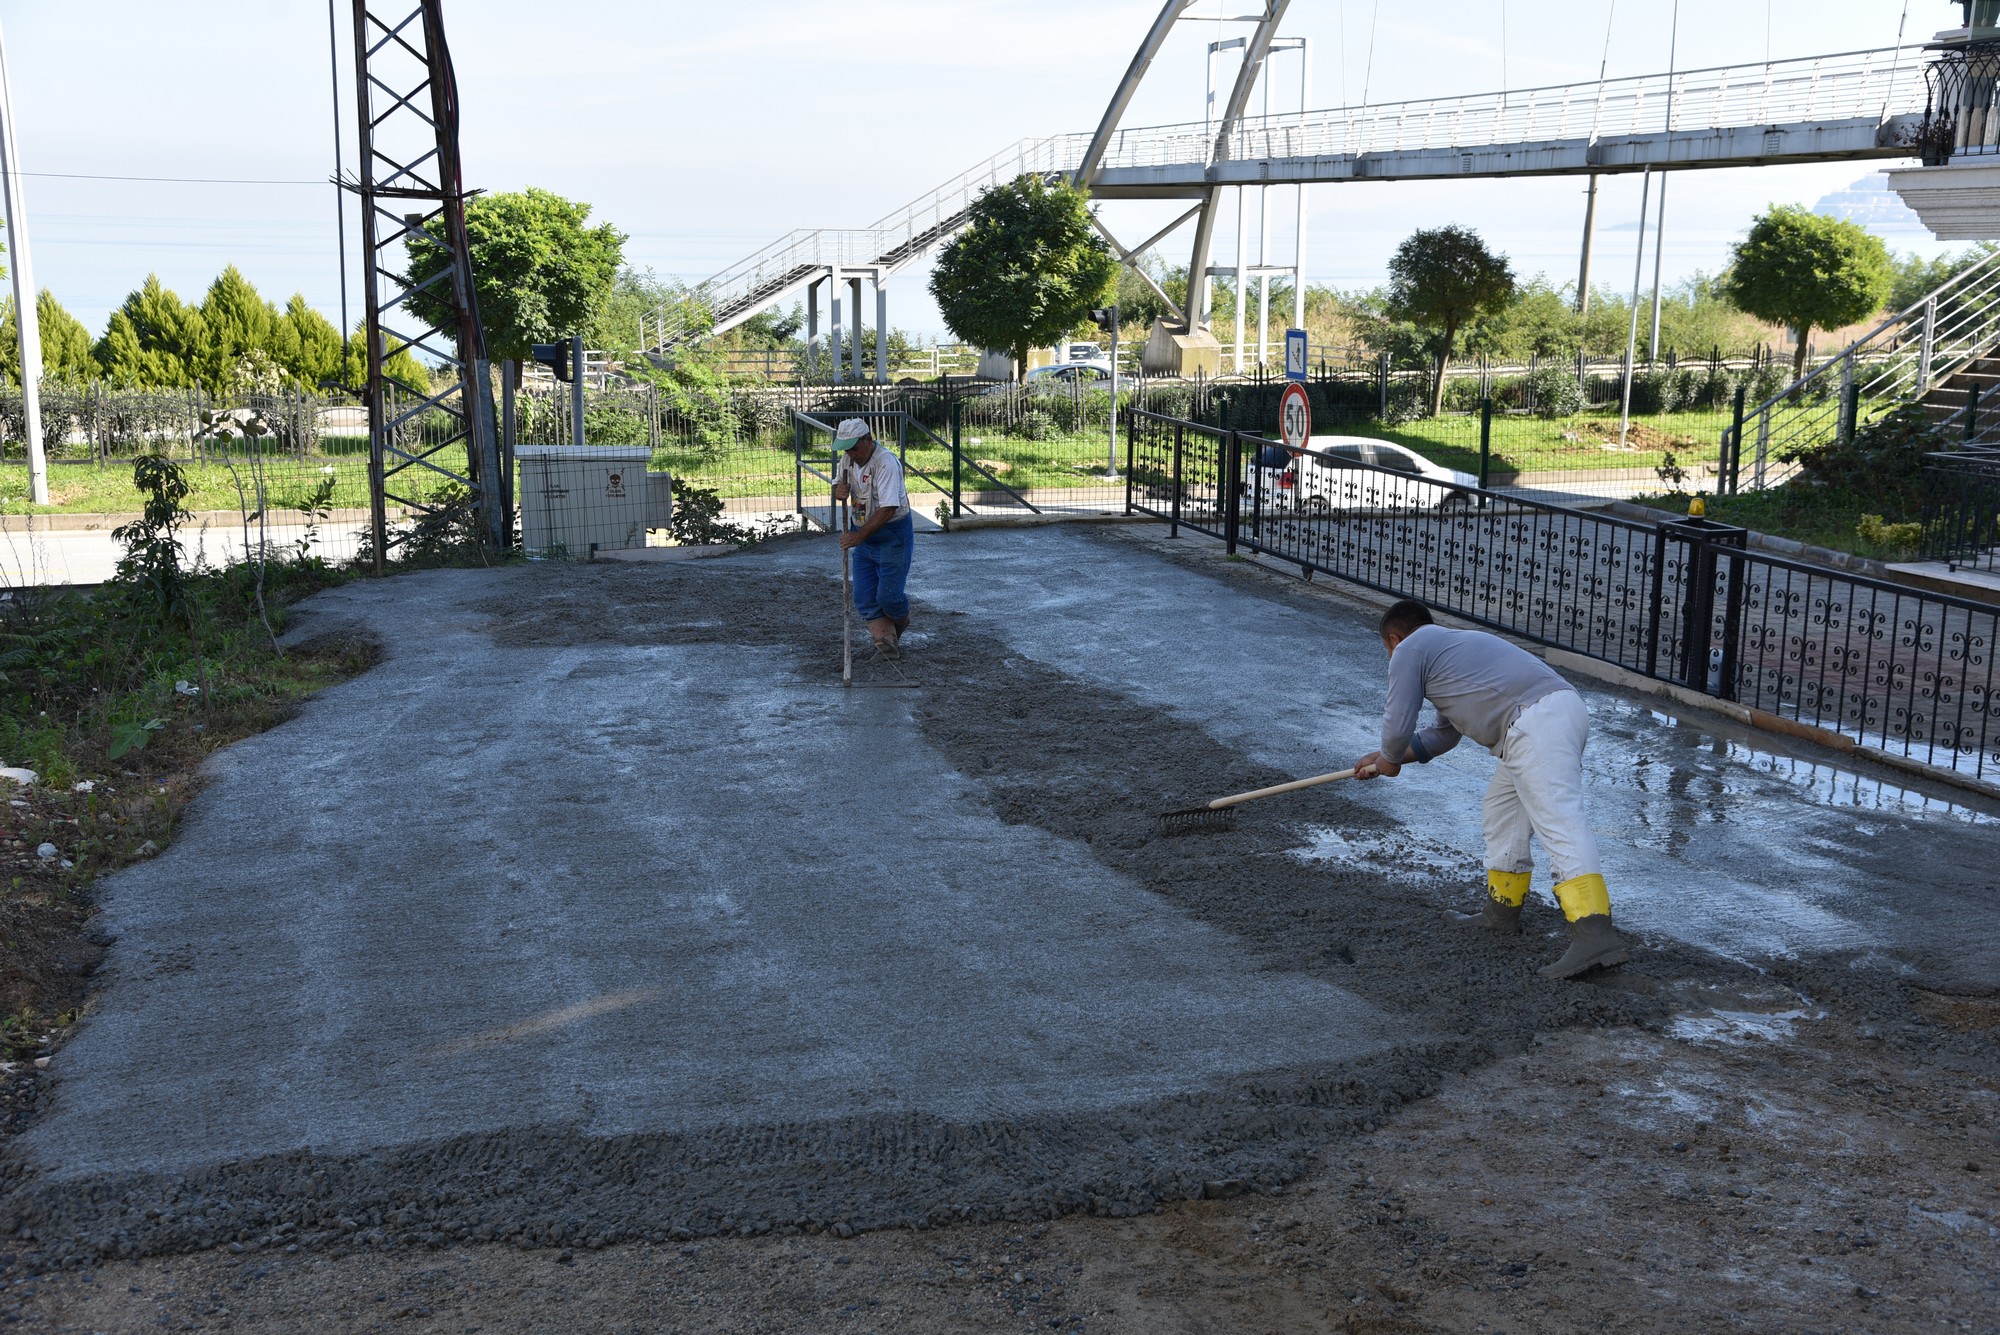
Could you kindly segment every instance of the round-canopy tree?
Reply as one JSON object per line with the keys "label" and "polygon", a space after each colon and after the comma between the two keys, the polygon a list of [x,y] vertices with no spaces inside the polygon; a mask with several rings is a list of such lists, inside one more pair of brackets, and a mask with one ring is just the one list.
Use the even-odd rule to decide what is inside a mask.
{"label": "round-canopy tree", "polygon": [[1884,243],[1856,224],[1814,213],[1801,207],[1778,205],[1756,218],[1744,239],[1733,247],[1731,265],[1720,286],[1724,295],[1746,313],[1797,330],[1794,378],[1803,377],[1811,330],[1834,329],[1865,319],[1879,310],[1890,295],[1895,271]]}
{"label": "round-canopy tree", "polygon": [[1107,304],[1115,290],[1119,264],[1091,224],[1087,193],[1062,180],[1052,183],[1028,173],[988,190],[974,203],[968,227],[941,253],[929,286],[946,323],[958,337],[978,347],[1008,350],[1019,368],[1030,348],[1060,340],[1096,307]]}
{"label": "round-canopy tree", "polygon": [[1455,225],[1414,231],[1398,248],[1390,262],[1386,312],[1393,318],[1410,322],[1424,332],[1435,363],[1431,413],[1441,412],[1445,373],[1462,329],[1504,310],[1516,290],[1511,267],[1505,257],[1493,254],[1474,231]]}
{"label": "round-canopy tree", "polygon": [[[625,237],[609,224],[587,225],[592,207],[531,186],[525,190],[480,196],[465,204],[466,225],[480,319],[490,358],[527,361],[533,343],[557,341],[585,331],[618,275]],[[409,238],[410,281],[416,285],[444,273],[448,262],[442,219],[435,219]],[[407,303],[415,315],[443,333],[456,334],[449,303],[416,294]]]}

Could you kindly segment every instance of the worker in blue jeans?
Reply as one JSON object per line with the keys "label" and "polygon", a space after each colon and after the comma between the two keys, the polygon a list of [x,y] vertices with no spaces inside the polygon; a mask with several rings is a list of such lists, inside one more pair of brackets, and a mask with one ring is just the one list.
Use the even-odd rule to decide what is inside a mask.
{"label": "worker in blue jeans", "polygon": [[893,452],[879,448],[866,421],[854,417],[841,422],[836,430],[835,447],[842,451],[832,495],[835,501],[848,504],[849,518],[840,535],[841,547],[851,553],[853,594],[856,613],[865,620],[877,651],[891,658],[900,657],[900,639],[911,619],[906,587],[913,547],[913,523],[902,463]]}

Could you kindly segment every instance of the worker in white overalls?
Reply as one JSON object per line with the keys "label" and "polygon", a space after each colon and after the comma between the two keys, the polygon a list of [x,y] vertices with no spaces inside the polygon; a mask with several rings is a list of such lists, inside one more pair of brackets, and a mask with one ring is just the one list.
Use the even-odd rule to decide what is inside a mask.
{"label": "worker in white overalls", "polygon": [[[1627,944],[1611,924],[1609,896],[1583,802],[1582,756],[1590,725],[1583,699],[1569,683],[1534,655],[1487,632],[1436,627],[1424,604],[1406,599],[1387,609],[1378,627],[1391,661],[1381,749],[1355,761],[1356,779],[1396,775],[1405,763],[1425,763],[1469,737],[1491,750],[1500,761],[1484,799],[1484,817],[1488,894],[1483,911],[1464,920],[1504,933],[1518,933],[1532,867],[1530,835],[1539,838],[1553,865],[1555,896],[1571,926],[1572,942],[1562,958],[1539,971],[1546,978],[1567,978],[1628,960]],[[1418,731],[1419,712],[1426,698],[1436,707],[1440,723]]]}
{"label": "worker in white overalls", "polygon": [[847,502],[850,519],[841,531],[840,545],[851,553],[854,606],[858,615],[865,620],[877,650],[890,658],[900,657],[900,638],[910,622],[906,583],[911,564],[914,529],[902,463],[893,452],[879,448],[866,421],[852,417],[839,423],[834,443],[842,452],[832,495],[836,502]]}

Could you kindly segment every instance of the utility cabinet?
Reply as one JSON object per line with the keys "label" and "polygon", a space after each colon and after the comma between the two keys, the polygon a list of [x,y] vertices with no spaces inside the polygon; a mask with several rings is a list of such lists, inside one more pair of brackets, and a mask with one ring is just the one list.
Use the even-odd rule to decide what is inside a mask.
{"label": "utility cabinet", "polygon": [[646,546],[647,530],[667,528],[671,515],[671,479],[665,474],[648,474],[651,452],[646,446],[522,446],[516,448],[516,473],[521,515],[521,538],[524,552],[532,558],[568,557],[587,560],[594,552]]}

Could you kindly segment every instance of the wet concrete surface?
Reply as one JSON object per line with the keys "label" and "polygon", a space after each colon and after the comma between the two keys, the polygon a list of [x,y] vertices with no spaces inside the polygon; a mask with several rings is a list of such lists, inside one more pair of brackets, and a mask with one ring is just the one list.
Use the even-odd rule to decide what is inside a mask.
{"label": "wet concrete surface", "polygon": [[[553,567],[434,574],[351,586],[314,599],[300,632],[365,625],[386,640],[387,665],[312,702],[295,722],[230,750],[171,851],[102,887],[110,955],[94,1012],[56,1059],[49,1114],[13,1146],[12,1217],[47,1245],[123,1255],[206,1246],[230,1238],[354,1239],[573,1241],[1142,1209],[1237,1181],[1282,1182],[1321,1144],[1552,1027],[1667,1024],[1685,1000],[1738,1011],[1781,961],[1844,970],[1857,958],[1943,985],[1994,978],[1989,811],[1594,690],[1593,792],[1619,917],[1651,944],[1639,962],[1581,985],[1541,983],[1531,968],[1561,947],[1553,911],[1535,911],[1522,941],[1470,940],[1440,920],[1479,893],[1478,798],[1491,759],[1470,746],[1400,779],[1259,805],[1229,836],[1160,841],[1155,811],[1291,774],[1340,767],[1373,744],[1383,656],[1364,612],[1237,567],[1162,556],[1134,537],[1047,529],[927,537],[917,551],[920,643],[900,669],[863,660],[864,681],[914,680],[916,692],[838,688],[837,594],[823,542],[783,541],[736,558],[671,567]],[[1782,984],[1768,1012],[1801,1004]]]}
{"label": "wet concrete surface", "polygon": [[[1680,717],[1662,705],[1579,683],[1594,717],[1585,770],[1617,918],[1634,928],[1751,961],[1775,955],[1884,950],[1937,979],[1989,984],[2000,976],[2000,934],[1989,911],[2000,877],[1991,855],[2000,809],[1979,795],[1861,765],[1712,716]],[[939,603],[996,619],[1019,652],[1088,679],[1105,680],[1279,769],[1301,775],[1343,768],[1378,744],[1385,658],[1367,613],[1330,614],[1327,602],[1262,571],[1236,570],[1232,588],[1208,572],[1120,555],[1114,538],[1052,530],[1027,562],[991,534],[962,536],[964,554],[925,566],[925,589]],[[1388,867],[1406,861],[1421,874],[1455,870],[1473,896],[1482,877],[1479,800],[1493,759],[1466,742],[1442,758],[1372,785],[1339,785],[1288,801],[1313,824],[1305,851],[1353,842],[1341,814],[1357,808],[1389,822],[1396,837],[1366,841],[1358,851]],[[1185,538],[1191,557],[1212,543]],[[1189,798],[1212,796],[1196,783]]]}

